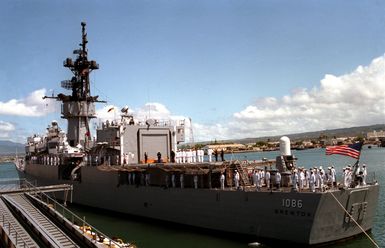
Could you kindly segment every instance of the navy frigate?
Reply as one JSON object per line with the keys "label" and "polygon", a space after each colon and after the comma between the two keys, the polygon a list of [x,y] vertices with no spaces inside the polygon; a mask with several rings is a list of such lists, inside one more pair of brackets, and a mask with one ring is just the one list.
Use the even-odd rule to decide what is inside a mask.
{"label": "navy frigate", "polygon": [[[147,119],[137,121],[127,108],[123,108],[119,120],[101,122],[96,131],[96,138],[92,138],[89,121],[95,117],[95,103],[104,101],[98,100],[98,96],[91,96],[89,74],[100,67],[96,62],[88,59],[86,24],[82,23],[82,40],[79,48],[74,51],[76,59],[67,58],[64,62],[64,66],[72,71],[74,77],[61,83],[62,87],[72,92],[68,95],[62,94],[48,97],[62,102],[61,117],[68,121],[67,133],[61,130],[56,120],[47,129],[47,135],[35,135],[28,138],[26,146],[26,155],[23,161],[18,160],[17,167],[22,177],[35,181],[40,185],[59,184],[73,184],[73,202],[84,205],[122,213],[231,233],[244,234],[258,238],[309,245],[322,244],[348,238],[372,229],[379,193],[379,184],[374,181],[368,182],[364,185],[360,184],[354,173],[352,182],[346,187],[325,182],[324,187],[312,191],[308,184],[298,189],[292,179],[297,170],[296,159],[290,152],[290,146],[284,138],[282,154],[274,161],[213,161],[206,159],[186,159],[183,151],[178,152],[178,145],[185,140],[185,122],[181,121]],[[259,184],[249,175],[256,170],[263,174]],[[282,179],[278,185],[273,185],[279,174]],[[267,173],[271,176],[270,181],[266,177]]]}

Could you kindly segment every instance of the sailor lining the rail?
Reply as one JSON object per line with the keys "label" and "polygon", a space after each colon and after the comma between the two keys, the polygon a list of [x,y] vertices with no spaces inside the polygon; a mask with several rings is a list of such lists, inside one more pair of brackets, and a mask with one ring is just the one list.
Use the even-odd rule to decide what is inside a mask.
{"label": "sailor lining the rail", "polygon": [[315,185],[316,179],[313,169],[310,169],[310,174],[309,183],[311,192],[315,192]]}
{"label": "sailor lining the rail", "polygon": [[334,169],[334,165],[333,164],[331,169],[332,175],[332,179],[333,187],[337,187],[337,176],[336,169]]}
{"label": "sailor lining the rail", "polygon": [[318,175],[319,187],[319,188],[322,193],[324,190],[324,178],[325,176],[322,170],[321,169]]}
{"label": "sailor lining the rail", "polygon": [[183,173],[181,173],[179,178],[180,180],[180,186],[182,190],[184,187],[184,177]]}
{"label": "sailor lining the rail", "polygon": [[209,162],[212,162],[212,159],[213,149],[209,148],[207,151],[208,157]]}
{"label": "sailor lining the rail", "polygon": [[259,170],[256,170],[256,174],[255,172],[256,178],[256,190],[259,191],[260,191],[261,185],[261,175]]}
{"label": "sailor lining the rail", "polygon": [[150,173],[146,173],[145,176],[145,180],[146,186],[149,186],[150,184]]}
{"label": "sailor lining the rail", "polygon": [[264,185],[265,181],[265,171],[261,169],[259,170],[260,172],[260,186],[262,187]]}
{"label": "sailor lining the rail", "polygon": [[203,162],[204,155],[204,151],[202,149],[198,149],[197,152],[197,161],[201,163]]}
{"label": "sailor lining the rail", "polygon": [[363,177],[362,179],[363,179],[362,183],[365,187],[366,183],[367,171],[366,166],[364,163],[362,166],[363,175],[362,173]]}
{"label": "sailor lining the rail", "polygon": [[234,178],[235,188],[238,189],[239,189],[239,181],[240,177],[238,172],[239,171],[235,170]]}
{"label": "sailor lining the rail", "polygon": [[187,151],[183,150],[181,152],[181,163],[186,163],[186,152]]}
{"label": "sailor lining the rail", "polygon": [[194,188],[197,189],[198,187],[198,177],[196,173],[193,178],[194,184]]}
{"label": "sailor lining the rail", "polygon": [[310,169],[306,169],[308,170],[305,170],[305,186],[306,188],[310,188],[310,176],[311,174]]}
{"label": "sailor lining the rail", "polygon": [[178,148],[176,152],[175,159],[176,163],[180,163],[180,160],[181,154],[179,149]]}
{"label": "sailor lining the rail", "polygon": [[224,190],[225,177],[223,171],[220,176],[220,181],[221,189]]}
{"label": "sailor lining the rail", "polygon": [[305,177],[304,168],[300,168],[299,179],[299,188],[301,192],[304,188],[305,181]]}
{"label": "sailor lining the rail", "polygon": [[292,179],[292,183],[293,191],[298,191],[298,183],[299,179],[297,171],[297,169],[294,169],[293,172]]}
{"label": "sailor lining the rail", "polygon": [[175,175],[174,172],[171,176],[172,187],[175,188]]}
{"label": "sailor lining the rail", "polygon": [[276,188],[278,190],[280,189],[281,179],[281,175],[279,171],[277,171],[275,176]]}
{"label": "sailor lining the rail", "polygon": [[256,186],[257,182],[257,170],[254,170],[252,173],[252,177],[253,181],[252,179],[253,183],[253,186]]}
{"label": "sailor lining the rail", "polygon": [[265,173],[265,177],[267,188],[268,189],[270,189],[271,186],[270,181],[270,173],[271,172],[267,171],[267,167],[265,167],[266,172]]}

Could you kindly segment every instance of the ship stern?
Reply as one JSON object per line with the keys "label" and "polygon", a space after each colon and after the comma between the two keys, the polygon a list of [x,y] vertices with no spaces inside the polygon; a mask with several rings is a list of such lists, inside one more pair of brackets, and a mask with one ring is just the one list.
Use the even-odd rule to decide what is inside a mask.
{"label": "ship stern", "polygon": [[332,242],[352,237],[360,234],[364,231],[368,231],[372,228],[378,202],[379,192],[379,184],[375,184],[362,187],[343,190],[330,191],[323,193],[318,206],[309,238],[309,245]]}

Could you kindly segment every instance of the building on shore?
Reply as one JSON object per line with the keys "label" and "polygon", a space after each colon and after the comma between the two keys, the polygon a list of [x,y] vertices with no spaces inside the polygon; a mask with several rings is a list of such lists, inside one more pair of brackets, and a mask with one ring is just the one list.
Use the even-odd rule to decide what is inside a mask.
{"label": "building on shore", "polygon": [[373,130],[375,131],[370,132],[369,131],[366,135],[367,140],[374,141],[378,141],[382,139],[385,139],[385,131],[381,130],[379,131]]}
{"label": "building on shore", "polygon": [[222,150],[225,152],[234,151],[242,150],[246,150],[246,145],[242,144],[232,143],[230,144],[210,144],[203,147],[203,149],[207,151],[208,149],[217,150],[219,151]]}

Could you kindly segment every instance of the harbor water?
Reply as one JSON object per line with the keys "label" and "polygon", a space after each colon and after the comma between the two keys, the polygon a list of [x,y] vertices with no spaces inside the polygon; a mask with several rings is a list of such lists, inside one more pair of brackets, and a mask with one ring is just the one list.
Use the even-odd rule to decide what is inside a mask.
{"label": "harbor water", "polygon": [[[178,225],[109,212],[100,209],[96,209],[82,206],[72,205],[69,207],[81,217],[85,217],[87,221],[97,228],[111,237],[115,236],[127,241],[136,243],[138,247],[142,248],[163,247],[219,247],[223,248],[238,247],[275,247],[274,245],[268,244],[258,244],[262,242],[249,237],[237,236]],[[366,164],[368,169],[369,179],[373,178],[379,182],[380,186],[380,194],[374,226],[370,234],[381,248],[385,248],[385,148],[374,147],[372,148],[365,146],[362,151],[361,155],[360,162]],[[325,149],[312,149],[308,150],[293,151],[293,153],[298,159],[297,166],[308,168],[322,165],[324,169],[333,164],[337,171],[338,176],[341,176],[342,168],[349,164],[353,165],[356,160],[348,157],[335,155],[329,156],[325,156]],[[262,158],[273,159],[279,154],[275,151],[273,152],[254,152],[230,154],[225,154],[225,160],[261,160]],[[361,235],[356,238],[328,246],[335,248],[346,248],[375,247],[365,235]],[[0,179],[15,178],[18,176],[15,167],[12,163],[3,163],[0,167]],[[117,201],[110,204],[119,204],[119,199]]]}

